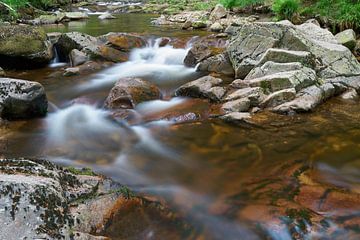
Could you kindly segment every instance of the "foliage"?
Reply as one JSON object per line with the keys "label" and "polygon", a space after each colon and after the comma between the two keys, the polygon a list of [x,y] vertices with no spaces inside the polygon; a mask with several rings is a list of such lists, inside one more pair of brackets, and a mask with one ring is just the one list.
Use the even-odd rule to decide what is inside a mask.
{"label": "foliage", "polygon": [[264,2],[264,0],[222,0],[218,1],[226,8],[239,7],[246,7],[248,6],[260,4]]}
{"label": "foliage", "polygon": [[335,24],[340,25],[340,28],[360,28],[360,2],[352,0],[319,0],[309,7],[309,11],[313,14],[319,14],[332,20]]}
{"label": "foliage", "polygon": [[300,1],[298,0],[275,0],[272,7],[273,12],[276,14],[276,18],[279,20],[283,20],[286,19],[291,20],[291,19],[295,13],[297,13],[300,7]]}
{"label": "foliage", "polygon": [[2,1],[10,6],[15,9],[19,9],[19,8],[27,6],[29,4],[33,6],[34,7],[41,9],[46,9],[54,5],[56,5],[57,1],[55,0],[2,0]]}
{"label": "foliage", "polygon": [[92,176],[96,176],[96,174],[89,168],[84,168],[80,169],[72,167],[68,167],[67,170],[71,173],[75,175],[83,175]]}

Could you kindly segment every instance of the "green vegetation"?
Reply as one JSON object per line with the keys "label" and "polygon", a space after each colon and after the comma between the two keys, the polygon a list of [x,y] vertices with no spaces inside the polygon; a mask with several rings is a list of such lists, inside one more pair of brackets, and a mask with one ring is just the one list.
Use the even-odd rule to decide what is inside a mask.
{"label": "green vegetation", "polygon": [[245,7],[252,6],[256,5],[261,4],[265,1],[263,0],[219,0],[219,1],[223,6],[227,8],[238,7]]}
{"label": "green vegetation", "polygon": [[70,3],[70,1],[68,0],[0,0],[3,2],[13,8],[13,9],[17,9],[25,7],[30,6],[40,9],[46,10],[53,7],[63,5]]}
{"label": "green vegetation", "polygon": [[272,9],[275,14],[277,19],[280,20],[288,19],[291,20],[295,13],[297,13],[299,9],[300,5],[300,1],[298,0],[275,0],[273,4]]}
{"label": "green vegetation", "polygon": [[84,168],[80,169],[72,167],[68,167],[67,170],[71,173],[75,175],[83,175],[92,176],[96,176],[96,174],[89,168]]}

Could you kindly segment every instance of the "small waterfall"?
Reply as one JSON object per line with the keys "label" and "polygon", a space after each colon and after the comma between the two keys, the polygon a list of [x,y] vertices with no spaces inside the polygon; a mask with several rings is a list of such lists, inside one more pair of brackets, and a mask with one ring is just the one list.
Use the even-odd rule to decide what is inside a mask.
{"label": "small waterfall", "polygon": [[65,62],[61,62],[60,59],[57,48],[54,45],[53,50],[54,58],[50,61],[50,65],[48,65],[52,68],[55,68],[65,66],[66,64]]}
{"label": "small waterfall", "polygon": [[159,47],[160,40],[153,41],[150,41],[147,47],[135,49],[130,53],[129,61],[124,63],[120,63],[106,70],[101,72],[88,82],[78,87],[80,91],[90,91],[109,88],[114,85],[115,82],[121,78],[128,77],[139,77],[151,81],[161,87],[166,87],[178,86],[199,74],[196,72],[196,68],[190,68],[185,66],[183,62],[190,48],[190,45],[185,49],[179,49],[168,45],[163,47]]}

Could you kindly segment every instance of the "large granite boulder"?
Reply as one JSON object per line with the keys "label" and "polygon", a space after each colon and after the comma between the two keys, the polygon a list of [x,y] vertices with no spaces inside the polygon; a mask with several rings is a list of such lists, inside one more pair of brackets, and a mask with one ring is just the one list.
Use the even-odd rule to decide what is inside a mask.
{"label": "large granite boulder", "polygon": [[0,114],[1,118],[12,119],[20,119],[27,118],[40,117],[46,115],[48,103],[44,89],[42,85],[36,82],[7,78],[0,78]]}
{"label": "large granite boulder", "polygon": [[18,25],[0,25],[0,65],[4,67],[19,68],[30,68],[42,66],[48,64],[52,58],[53,54],[52,51],[52,47],[49,41],[47,41],[47,36],[43,29],[30,26]]}

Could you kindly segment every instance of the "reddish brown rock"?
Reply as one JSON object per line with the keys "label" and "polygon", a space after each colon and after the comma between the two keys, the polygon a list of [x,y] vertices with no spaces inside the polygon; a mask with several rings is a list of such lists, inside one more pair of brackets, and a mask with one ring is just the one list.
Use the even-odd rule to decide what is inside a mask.
{"label": "reddish brown rock", "polygon": [[121,78],[115,85],[111,90],[104,104],[106,108],[113,109],[123,109],[134,108],[138,104],[145,101],[160,99],[161,94],[158,88],[153,84],[149,82],[139,78]]}

